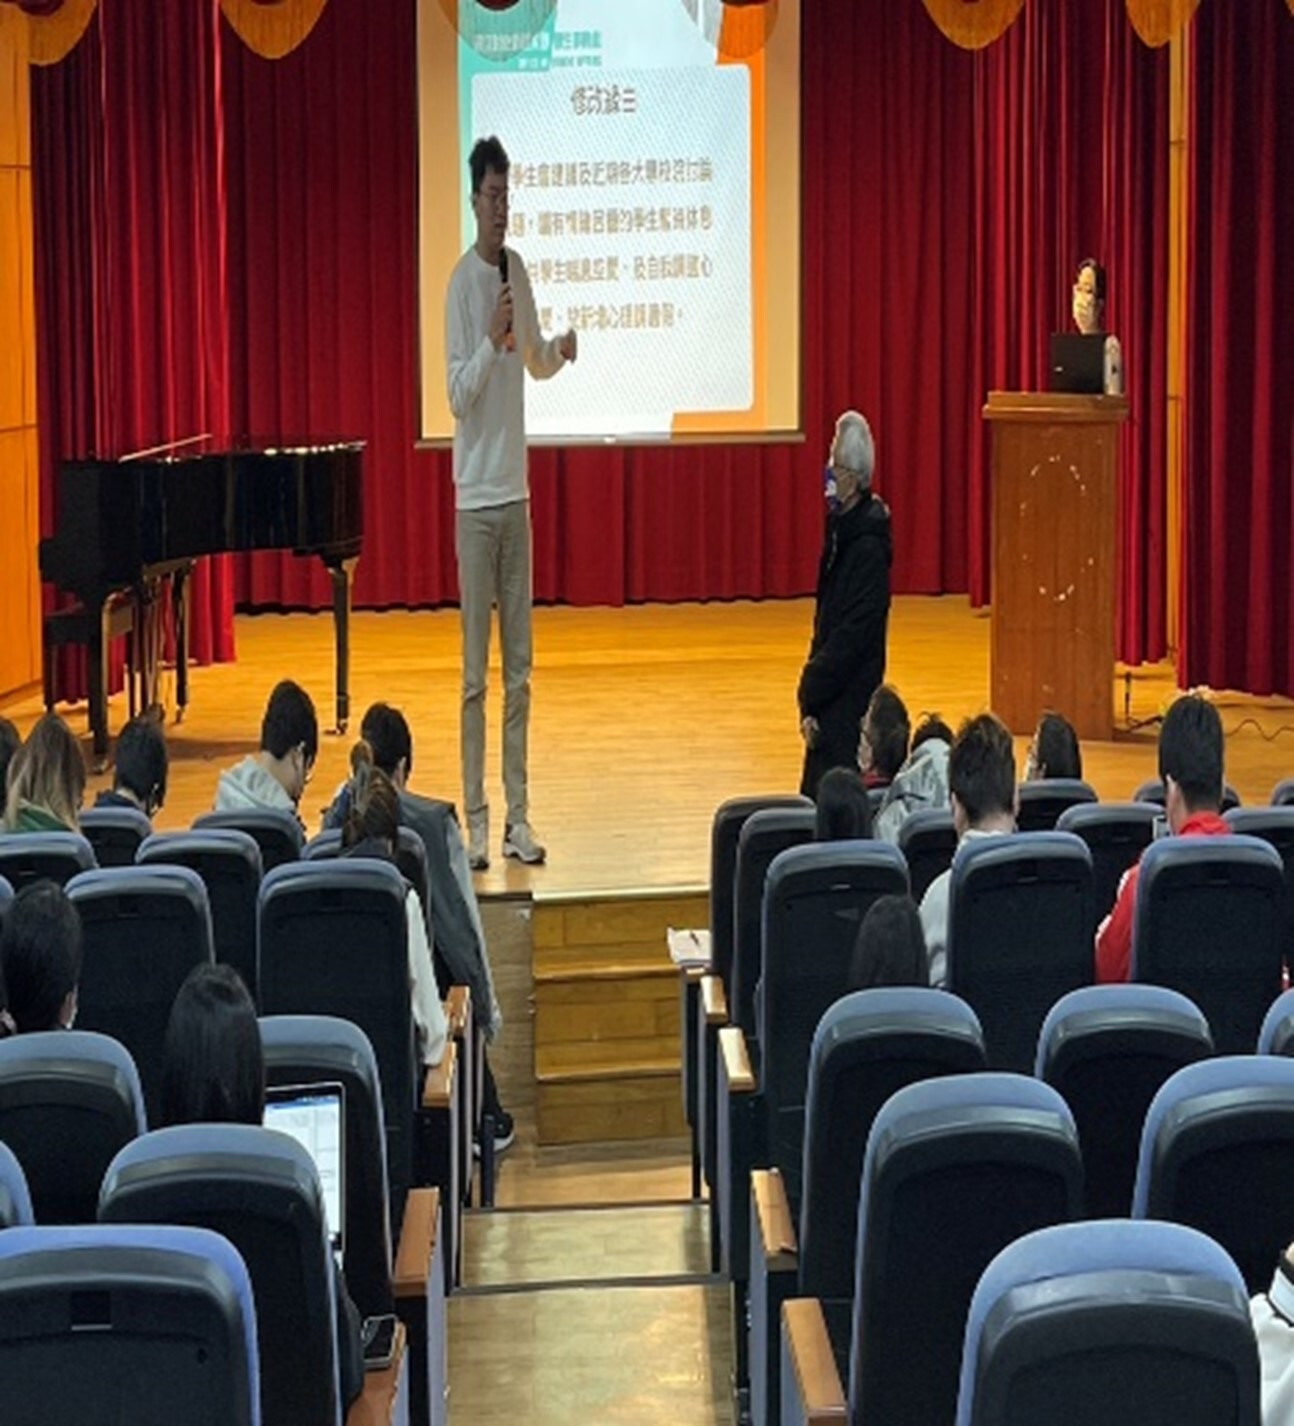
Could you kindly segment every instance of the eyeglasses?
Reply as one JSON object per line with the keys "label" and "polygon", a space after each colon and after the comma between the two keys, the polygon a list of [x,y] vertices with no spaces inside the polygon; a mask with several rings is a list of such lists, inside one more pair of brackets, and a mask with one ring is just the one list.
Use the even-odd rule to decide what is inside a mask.
{"label": "eyeglasses", "polygon": [[509,193],[507,189],[492,190],[483,188],[478,190],[476,196],[485,206],[496,211],[502,211],[508,207]]}

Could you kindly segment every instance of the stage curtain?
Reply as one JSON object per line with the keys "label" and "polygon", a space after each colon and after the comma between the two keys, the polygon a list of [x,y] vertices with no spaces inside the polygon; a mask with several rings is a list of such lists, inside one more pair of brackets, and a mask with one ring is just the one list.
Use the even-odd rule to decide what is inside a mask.
{"label": "stage curtain", "polygon": [[[229,438],[224,231],[224,177],[219,134],[220,92],[217,0],[101,0],[85,37],[59,65],[32,71],[34,181],[36,209],[42,532],[53,532],[55,472],[60,460],[93,454],[109,457],[208,431],[220,440]],[[200,662],[234,657],[231,572],[227,560],[200,562],[193,581],[192,654]],[[62,696],[80,694],[76,671],[63,669]]]}
{"label": "stage curtain", "polygon": [[1182,672],[1185,683],[1294,695],[1294,622],[1291,618],[1290,554],[1294,532],[1294,433],[1290,427],[1294,383],[1294,334],[1289,321],[1294,298],[1294,25],[1282,0],[1248,0],[1242,5],[1204,4],[1197,14],[1192,48],[1190,169],[1192,180],[1188,265],[1189,311],[1186,405]]}
{"label": "stage curtain", "polygon": [[[1123,433],[1120,497],[1117,651],[1128,663],[1161,657],[1164,651],[1166,388],[1165,341],[1168,76],[1166,52],[1147,48],[1135,37],[1122,0],[1079,6],[1052,0],[1031,0],[1018,23],[977,59],[975,215],[976,359],[971,391],[1045,389],[1048,333],[1071,329],[1070,295],[1077,261],[1093,255],[1108,268],[1106,326],[1121,338],[1131,413]],[[978,424],[970,448],[969,585],[973,603],[985,603],[990,593],[988,433]]]}

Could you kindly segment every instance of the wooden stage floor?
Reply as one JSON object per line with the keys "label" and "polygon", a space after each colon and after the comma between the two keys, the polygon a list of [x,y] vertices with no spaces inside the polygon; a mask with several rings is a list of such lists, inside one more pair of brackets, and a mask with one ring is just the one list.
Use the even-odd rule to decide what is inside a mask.
{"label": "wooden stage floor", "polygon": [[[703,887],[708,879],[708,827],[713,808],[726,796],[796,787],[801,762],[794,689],[810,633],[810,600],[592,609],[538,608],[530,758],[532,817],[550,852],[547,867],[525,869],[498,856],[503,809],[498,760],[502,696],[496,646],[489,697],[488,787],[494,808],[491,869],[478,879],[481,894],[589,892]],[[195,670],[186,722],[168,727],[172,761],[170,795],[158,827],[177,829],[211,806],[218,771],[256,748],[263,700],[277,678],[293,675],[310,688],[324,723],[332,721],[332,627],[329,615],[292,614],[237,618],[238,662]],[[368,703],[381,697],[405,709],[416,739],[413,788],[461,802],[458,765],[459,622],[455,608],[429,612],[356,613],[352,621],[352,733]],[[895,600],[891,620],[888,673],[914,714],[937,710],[952,722],[986,707],[989,622],[961,597],[906,597]],[[1228,776],[1246,801],[1266,801],[1277,778],[1294,771],[1294,740],[1275,730],[1294,726],[1294,702],[1218,695],[1228,739]],[[1103,798],[1124,797],[1155,770],[1155,731],[1151,728],[1085,747],[1085,771]],[[302,810],[310,829],[345,772],[350,739],[327,735]],[[1132,719],[1160,713],[1174,695],[1172,669],[1165,663],[1130,671]],[[33,695],[1,709],[25,732],[41,709]],[[1110,692],[1123,722],[1125,670],[1119,669]],[[124,695],[116,696],[109,712],[114,731],[126,717]],[[64,708],[75,730],[85,731],[84,709]],[[107,776],[91,779],[90,795],[109,782]]]}

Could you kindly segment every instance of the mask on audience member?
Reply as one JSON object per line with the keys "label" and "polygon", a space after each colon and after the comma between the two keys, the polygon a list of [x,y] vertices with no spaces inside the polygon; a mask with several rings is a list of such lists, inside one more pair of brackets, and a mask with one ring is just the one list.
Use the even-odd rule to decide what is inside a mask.
{"label": "mask on audience member", "polygon": [[836,515],[841,508],[841,502],[838,492],[837,482],[832,466],[829,462],[824,468],[823,477],[824,496],[829,512]]}

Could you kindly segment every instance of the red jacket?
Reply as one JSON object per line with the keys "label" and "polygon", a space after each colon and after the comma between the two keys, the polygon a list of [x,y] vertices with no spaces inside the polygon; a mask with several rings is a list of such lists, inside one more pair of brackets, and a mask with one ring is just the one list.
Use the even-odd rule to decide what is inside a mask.
{"label": "red jacket", "polygon": [[[1096,938],[1096,979],[1098,983],[1126,982],[1130,979],[1133,930],[1137,885],[1140,863],[1128,869],[1121,880],[1114,908],[1099,927]],[[1208,811],[1190,815],[1177,836],[1213,836],[1230,834],[1231,828],[1220,815]]]}

